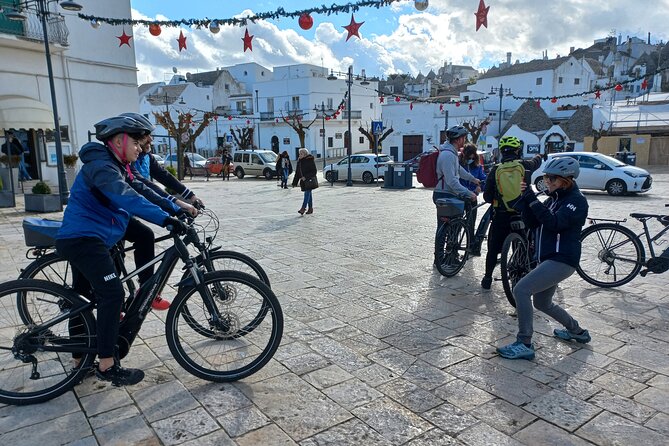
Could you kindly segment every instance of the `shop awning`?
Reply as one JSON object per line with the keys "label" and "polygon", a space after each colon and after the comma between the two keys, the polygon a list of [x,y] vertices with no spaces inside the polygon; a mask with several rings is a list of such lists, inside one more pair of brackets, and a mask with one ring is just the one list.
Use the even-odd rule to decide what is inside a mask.
{"label": "shop awning", "polygon": [[0,130],[5,129],[53,129],[54,125],[53,113],[51,107],[34,99],[15,95],[0,96]]}

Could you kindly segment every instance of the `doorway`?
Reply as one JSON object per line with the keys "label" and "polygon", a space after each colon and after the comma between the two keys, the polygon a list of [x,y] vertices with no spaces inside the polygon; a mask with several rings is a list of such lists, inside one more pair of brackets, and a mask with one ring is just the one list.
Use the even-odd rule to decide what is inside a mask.
{"label": "doorway", "polygon": [[408,160],[422,153],[423,151],[423,135],[404,135],[403,138],[403,146],[402,150],[403,156],[402,161]]}

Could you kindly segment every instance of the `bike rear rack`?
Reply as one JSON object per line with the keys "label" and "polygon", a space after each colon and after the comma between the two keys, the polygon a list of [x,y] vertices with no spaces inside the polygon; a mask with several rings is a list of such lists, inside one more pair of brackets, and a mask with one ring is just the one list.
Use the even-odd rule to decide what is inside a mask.
{"label": "bike rear rack", "polygon": [[595,218],[589,218],[591,217],[587,218],[587,219],[591,225],[596,224],[600,222],[610,222],[614,223],[619,224],[627,222],[627,218],[625,218],[621,220],[615,219]]}

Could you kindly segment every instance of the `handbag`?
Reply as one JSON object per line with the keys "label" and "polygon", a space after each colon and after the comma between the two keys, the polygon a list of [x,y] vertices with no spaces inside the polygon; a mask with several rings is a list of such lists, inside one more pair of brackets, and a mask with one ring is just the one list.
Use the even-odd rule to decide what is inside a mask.
{"label": "handbag", "polygon": [[312,190],[318,188],[319,186],[317,177],[313,176],[315,177],[305,178],[303,180],[303,186],[305,190]]}

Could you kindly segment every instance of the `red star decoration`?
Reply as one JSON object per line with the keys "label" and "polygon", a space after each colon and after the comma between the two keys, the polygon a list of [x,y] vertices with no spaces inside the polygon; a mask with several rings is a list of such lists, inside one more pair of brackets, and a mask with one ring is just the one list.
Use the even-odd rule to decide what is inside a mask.
{"label": "red star decoration", "polygon": [[539,108],[541,106],[541,102],[542,101],[538,100],[537,99],[536,104]]}
{"label": "red star decoration", "polygon": [[228,116],[228,120],[232,120],[232,116]]}
{"label": "red star decoration", "polygon": [[342,27],[347,30],[348,34],[346,40],[347,41],[353,36],[360,38],[359,33],[359,28],[365,23],[363,22],[358,22],[360,23],[355,22],[354,17],[352,13],[350,25],[344,26]]}
{"label": "red star decoration", "polygon": [[642,90],[646,90],[648,87],[648,83],[647,79],[644,78],[643,82],[642,80],[641,88]]}
{"label": "red star decoration", "polygon": [[413,103],[414,102],[410,103],[410,110],[413,110],[414,106]]}
{"label": "red star decoration", "polygon": [[455,105],[457,106],[455,107],[460,107],[461,104],[458,100]]}
{"label": "red star decoration", "polygon": [[186,42],[187,38],[184,36],[183,31],[180,31],[180,34],[178,40],[177,38],[179,52],[187,48]]}
{"label": "red star decoration", "polygon": [[442,105],[444,104],[440,104],[439,109],[441,111],[443,111],[444,106]]}
{"label": "red star decoration", "polygon": [[598,89],[595,93],[595,97],[596,99],[600,99],[601,95],[601,93]]}
{"label": "red star decoration", "polygon": [[125,30],[123,30],[123,32],[121,36],[115,36],[120,40],[119,47],[125,44],[129,46],[130,48],[130,40],[132,37],[131,35],[127,35],[125,32]]}
{"label": "red star decoration", "polygon": [[254,36],[255,35],[251,35],[248,33],[248,29],[245,29],[245,34],[243,38],[242,38],[244,46],[244,51],[245,53],[247,49],[251,51],[252,51],[252,40]]}
{"label": "red star decoration", "polygon": [[476,31],[478,31],[481,26],[485,26],[487,29],[487,15],[489,11],[490,7],[485,5],[484,0],[480,0],[478,9],[475,14],[476,18]]}
{"label": "red star decoration", "polygon": [[473,108],[473,104],[469,104],[468,107],[469,110],[472,110]]}
{"label": "red star decoration", "polygon": [[384,99],[386,99],[382,96],[380,97],[379,98],[380,103],[384,103]]}

